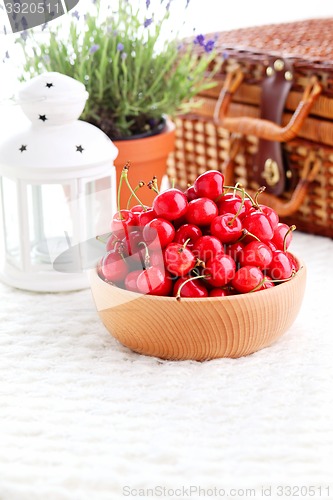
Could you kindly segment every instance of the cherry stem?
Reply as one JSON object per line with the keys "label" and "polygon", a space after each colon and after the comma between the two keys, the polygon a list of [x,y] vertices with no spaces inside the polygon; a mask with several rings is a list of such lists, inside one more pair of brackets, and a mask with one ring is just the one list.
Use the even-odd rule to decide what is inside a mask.
{"label": "cherry stem", "polygon": [[193,270],[197,267],[200,267],[205,268],[205,262],[202,260],[198,258],[197,258],[196,262],[195,267]]}
{"label": "cherry stem", "polygon": [[153,186],[154,186],[157,193],[158,194],[159,194],[159,190],[157,181],[157,177],[155,176],[153,176],[152,183],[153,181]]}
{"label": "cherry stem", "polygon": [[189,238],[183,243],[182,248],[183,249],[185,249],[188,244],[191,240],[191,238]]}
{"label": "cherry stem", "polygon": [[206,277],[202,275],[200,275],[189,278],[180,285],[176,295],[176,300],[179,301],[180,301],[181,297],[180,295],[182,287],[189,282],[199,279],[203,279]]}
{"label": "cherry stem", "polygon": [[250,293],[254,292],[261,289],[261,288],[267,280],[265,276],[259,283],[258,285],[257,285],[251,290],[248,292]]}
{"label": "cherry stem", "polygon": [[159,194],[159,191],[157,190],[153,180],[152,180],[150,181],[149,181],[147,185],[149,189],[150,189],[156,193],[157,194]]}
{"label": "cherry stem", "polygon": [[[130,164],[131,163],[127,162],[123,169],[124,177],[126,184],[130,191],[131,192],[131,196],[135,198],[144,210],[146,210],[145,206],[144,205],[138,197],[129,182],[128,177],[128,172]],[[140,183],[144,181],[140,181]]]}
{"label": "cherry stem", "polygon": [[[224,188],[228,190],[229,189],[243,192],[244,191],[247,198],[251,201],[252,205],[256,207],[257,206],[255,202],[248,192],[244,189],[244,187],[241,188],[237,187],[237,183],[235,186],[229,186],[225,185]],[[224,192],[221,196],[220,194],[219,197],[214,201],[219,201],[219,200],[223,195],[224,197]]]}
{"label": "cherry stem", "polygon": [[146,268],[150,267],[150,257],[148,247],[146,243],[142,241],[137,245],[143,245],[145,248],[145,255],[144,260],[141,256],[139,253],[141,261],[143,269],[148,269]]}
{"label": "cherry stem", "polygon": [[[289,281],[294,277],[296,273],[293,271],[290,277],[285,279],[279,279],[281,280],[275,279],[270,280],[270,282],[277,283],[281,283]],[[264,277],[257,286],[252,289],[249,293],[251,293],[261,289],[261,288],[267,280],[267,277]]]}
{"label": "cherry stem", "polygon": [[241,241],[247,236],[253,237],[255,240],[260,241],[261,241],[257,236],[250,232],[246,229],[243,229],[242,232],[243,233],[241,237],[236,241],[240,242]]}
{"label": "cherry stem", "polygon": [[108,240],[113,233],[111,232],[101,235],[97,235],[96,237],[96,240],[104,244],[106,244]]}
{"label": "cherry stem", "polygon": [[259,206],[258,199],[259,195],[265,191],[266,189],[266,187],[265,186],[261,186],[257,191],[255,194],[255,196],[254,200],[257,207],[262,211],[262,210]]}
{"label": "cherry stem", "polygon": [[[138,190],[139,189],[145,185],[145,183],[144,181],[140,181],[133,191],[132,189],[129,185],[129,181],[127,184],[129,187],[131,191],[131,193],[128,200],[126,209],[127,208],[128,210],[130,206],[130,203],[133,197],[137,197],[136,198],[140,203],[140,204],[143,208],[144,212],[145,211],[147,210],[145,206],[144,206],[136,195],[136,193]],[[129,180],[126,177],[127,181]]]}
{"label": "cherry stem", "polygon": [[123,181],[127,175],[127,174],[129,163],[126,163],[122,170],[120,178],[118,187],[117,200],[117,208],[120,221],[121,220],[125,219],[124,218],[122,215],[121,210],[121,192]]}
{"label": "cherry stem", "polygon": [[272,279],[271,281],[274,283],[280,283],[290,281],[295,275],[296,273],[293,269],[291,276],[289,278],[283,279]]}
{"label": "cherry stem", "polygon": [[291,225],[285,235],[283,241],[283,251],[286,252],[287,250],[287,236],[292,232],[297,229],[295,225]]}
{"label": "cherry stem", "polygon": [[237,188],[241,188],[242,190],[243,186],[240,184],[242,183],[237,182],[234,187],[233,189],[234,191],[234,196],[235,196]]}
{"label": "cherry stem", "polygon": [[240,214],[243,208],[245,201],[245,190],[246,189],[242,188],[242,198],[241,203],[235,215],[234,216],[228,223],[229,226],[232,226],[235,221]]}

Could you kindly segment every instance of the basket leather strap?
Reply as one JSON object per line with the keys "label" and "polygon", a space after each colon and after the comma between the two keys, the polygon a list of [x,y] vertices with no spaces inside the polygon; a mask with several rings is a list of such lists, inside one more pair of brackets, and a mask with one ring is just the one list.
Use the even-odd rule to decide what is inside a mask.
{"label": "basket leather strap", "polygon": [[[261,96],[260,115],[261,119],[268,120],[281,126],[285,103],[293,83],[293,65],[287,60],[278,59],[269,67],[270,71],[268,76],[263,80],[261,88]],[[286,185],[286,177],[285,173],[288,169],[283,152],[282,144],[277,141],[272,141],[260,138],[258,142],[258,150],[255,156],[253,164],[253,171],[254,177],[258,184],[263,184],[268,192],[279,195],[284,192]]]}
{"label": "basket leather strap", "polygon": [[[288,217],[298,210],[304,200],[310,185],[315,179],[322,166],[322,161],[320,152],[311,151],[306,158],[296,186],[291,196],[290,200],[286,201],[271,193],[261,192],[260,197],[260,202],[271,207],[282,217]],[[238,135],[233,135],[231,140],[229,154],[222,167],[222,172],[225,177],[225,185],[235,185],[235,180],[234,174],[236,163],[236,158],[242,146],[242,138]],[[254,199],[256,194],[253,190],[246,188],[247,191]]]}
{"label": "basket leather strap", "polygon": [[[236,85],[231,89],[222,89],[222,93],[226,96],[226,102],[220,102],[220,110],[214,112],[214,119],[215,123],[231,132],[239,133],[245,135],[252,135],[261,139],[265,139],[271,141],[286,142],[296,137],[302,126],[306,118],[309,114],[314,103],[322,91],[322,86],[317,78],[314,74],[309,80],[304,90],[302,98],[287,125],[281,126],[269,120],[259,118],[245,117],[227,117],[228,105],[231,101],[232,94],[238,89]],[[240,72],[241,68],[237,68],[236,72]],[[238,80],[241,84],[241,79]]]}

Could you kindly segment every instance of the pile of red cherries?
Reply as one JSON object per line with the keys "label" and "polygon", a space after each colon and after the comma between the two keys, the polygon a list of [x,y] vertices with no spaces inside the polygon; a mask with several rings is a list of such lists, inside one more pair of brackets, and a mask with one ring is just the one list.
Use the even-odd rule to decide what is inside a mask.
{"label": "pile of red cherries", "polygon": [[[127,209],[118,209],[111,222],[111,231],[106,242],[106,251],[98,265],[99,276],[107,282],[132,292],[155,295],[189,298],[220,297],[255,292],[273,287],[292,278],[298,270],[298,262],[288,250],[295,227],[280,222],[277,213],[270,207],[259,203],[261,189],[253,199],[240,185],[224,186],[224,175],[220,171],[210,170],[198,176],[194,183],[184,192],[176,188],[171,188],[159,193],[155,181],[149,186],[157,192],[151,207],[139,203]],[[123,177],[128,184],[127,170],[124,166]],[[132,198],[140,200],[133,189]]]}

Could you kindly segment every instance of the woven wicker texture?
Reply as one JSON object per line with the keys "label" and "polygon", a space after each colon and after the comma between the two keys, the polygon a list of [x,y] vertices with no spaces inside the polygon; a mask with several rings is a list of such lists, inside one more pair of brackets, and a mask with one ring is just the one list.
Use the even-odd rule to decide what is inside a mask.
{"label": "woven wicker texture", "polygon": [[[261,82],[266,76],[267,67],[272,66],[276,58],[291,59],[294,68],[293,84],[285,104],[282,125],[287,124],[302,98],[302,93],[311,76],[317,75],[324,89],[302,126],[297,138],[283,146],[287,161],[286,169],[291,177],[288,181],[287,190],[280,199],[289,201],[294,189],[302,173],[305,161],[312,151],[321,159],[321,166],[314,182],[310,185],[307,196],[297,212],[284,221],[295,223],[298,229],[308,232],[333,237],[333,49],[332,38],[333,18],[328,19],[313,19],[288,23],[267,25],[209,34],[216,37],[219,57],[223,55],[223,63],[215,78],[217,85],[200,95],[201,107],[194,108],[192,113],[176,118],[176,151],[169,161],[168,172],[169,177],[175,179],[177,185],[183,188],[192,183],[197,176],[208,169],[223,170],[225,163],[229,156],[231,144],[231,134],[213,120],[219,95],[223,86],[226,74],[236,66],[240,67],[244,76],[244,80],[233,96],[227,115],[231,117],[251,117],[256,118],[260,116]],[[243,146],[234,160],[235,180],[252,189],[259,188],[252,178],[253,158],[257,151],[258,139],[252,136],[243,137]]]}
{"label": "woven wicker texture", "polygon": [[[169,177],[175,179],[178,186],[183,189],[192,184],[196,177],[205,171],[211,169],[223,170],[223,164],[229,155],[230,145],[230,133],[208,120],[194,115],[176,119],[176,150],[173,156],[169,159],[168,172]],[[300,176],[306,159],[310,151],[315,151],[321,159],[321,166],[315,181],[311,185],[304,201],[297,212],[288,218],[280,219],[286,222],[296,224],[298,229],[306,232],[333,237],[333,149],[314,142],[298,139],[284,145],[285,150],[293,176],[290,183],[291,187],[283,196],[283,200],[288,201],[291,197],[292,191]],[[253,157],[257,150],[258,141],[256,137],[244,137],[244,145],[235,158],[235,181],[240,182],[246,187],[256,190],[259,186],[252,180],[252,173]]]}
{"label": "woven wicker texture", "polygon": [[257,55],[263,54],[265,55],[269,54],[291,58],[294,58],[296,65],[303,65],[305,61],[309,62],[311,66],[322,67],[333,70],[333,50],[332,39],[333,19],[322,18],[324,19],[312,19],[288,23],[266,25],[258,27],[243,28],[230,31],[219,32],[217,42],[220,48],[229,51],[248,51],[253,53],[253,59]]}

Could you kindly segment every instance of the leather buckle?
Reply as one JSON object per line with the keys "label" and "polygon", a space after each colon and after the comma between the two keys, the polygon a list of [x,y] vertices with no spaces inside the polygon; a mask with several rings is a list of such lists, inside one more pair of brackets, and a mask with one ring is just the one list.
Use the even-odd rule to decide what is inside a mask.
{"label": "leather buckle", "polygon": [[274,186],[279,182],[280,178],[280,170],[278,165],[277,162],[270,158],[269,158],[265,161],[264,165],[264,169],[261,175],[269,186]]}

